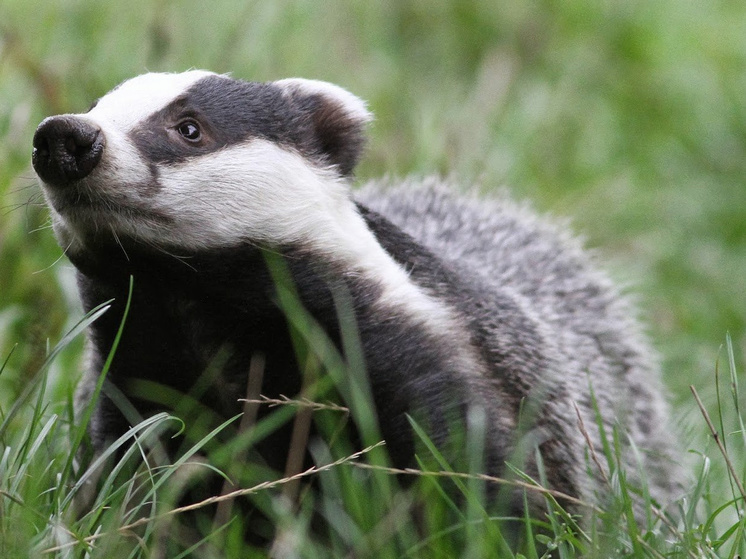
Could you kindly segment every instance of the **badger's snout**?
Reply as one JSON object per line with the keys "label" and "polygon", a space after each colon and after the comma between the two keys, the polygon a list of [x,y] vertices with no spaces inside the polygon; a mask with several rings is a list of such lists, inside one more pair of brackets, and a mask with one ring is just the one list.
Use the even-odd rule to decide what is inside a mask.
{"label": "badger's snout", "polygon": [[47,118],[41,122],[35,133],[33,140],[32,163],[36,172],[43,181],[52,186],[63,187],[90,174],[100,161],[104,148],[104,137],[99,127],[82,119],[72,116],[57,116]]}

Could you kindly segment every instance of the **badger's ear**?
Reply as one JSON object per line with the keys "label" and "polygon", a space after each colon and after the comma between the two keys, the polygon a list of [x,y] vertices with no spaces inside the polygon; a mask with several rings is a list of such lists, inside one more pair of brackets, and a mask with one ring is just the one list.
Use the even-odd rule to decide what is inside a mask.
{"label": "badger's ear", "polygon": [[373,119],[362,100],[340,87],[327,82],[297,78],[292,78],[273,82],[282,89],[305,120],[310,127],[316,152],[330,163],[335,165],[343,177],[351,174],[361,155],[365,142],[365,125]]}

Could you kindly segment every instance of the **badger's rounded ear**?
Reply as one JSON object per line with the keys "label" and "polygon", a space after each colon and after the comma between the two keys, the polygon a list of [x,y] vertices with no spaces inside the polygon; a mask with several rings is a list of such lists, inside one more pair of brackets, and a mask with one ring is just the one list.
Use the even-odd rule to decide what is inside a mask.
{"label": "badger's rounded ear", "polygon": [[304,119],[308,118],[318,153],[328,162],[335,165],[343,177],[351,174],[361,155],[365,142],[365,125],[373,119],[372,115],[367,109],[364,101],[340,87],[327,82],[297,78],[292,78],[273,82],[285,92]]}

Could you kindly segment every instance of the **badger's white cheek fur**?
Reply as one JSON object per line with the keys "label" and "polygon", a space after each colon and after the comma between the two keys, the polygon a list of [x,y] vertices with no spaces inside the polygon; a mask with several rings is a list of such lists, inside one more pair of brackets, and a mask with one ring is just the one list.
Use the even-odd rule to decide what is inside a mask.
{"label": "badger's white cheek fur", "polygon": [[354,210],[346,185],[334,172],[310,166],[304,158],[269,141],[255,139],[244,144],[233,146],[177,165],[161,168],[159,174],[160,189],[155,202],[161,209],[176,217],[180,242],[190,247],[225,246],[248,240],[276,245],[306,243],[321,240],[339,229],[339,218]]}
{"label": "badger's white cheek fur", "polygon": [[97,168],[86,181],[86,186],[94,193],[99,193],[114,201],[121,200],[124,204],[128,200],[137,200],[141,198],[141,193],[137,187],[147,184],[152,183],[154,179],[148,165],[125,134],[108,122],[95,122],[100,126],[104,134],[106,143],[104,157]]}

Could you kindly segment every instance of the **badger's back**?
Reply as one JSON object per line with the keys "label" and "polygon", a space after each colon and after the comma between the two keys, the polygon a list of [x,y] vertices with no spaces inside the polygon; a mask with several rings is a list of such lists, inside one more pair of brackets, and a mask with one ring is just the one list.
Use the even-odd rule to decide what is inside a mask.
{"label": "badger's back", "polygon": [[[641,471],[648,481],[653,497],[665,504],[678,488],[676,475],[672,475],[671,437],[667,406],[659,379],[657,358],[650,349],[626,297],[620,293],[565,225],[539,216],[528,207],[514,202],[503,195],[492,199],[458,195],[458,187],[432,178],[395,185],[384,182],[369,183],[356,195],[359,202],[381,214],[453,268],[465,284],[478,284],[480,289],[491,291],[501,300],[512,300],[540,334],[542,359],[551,365],[538,374],[549,378],[538,379],[555,402],[554,417],[540,418],[560,425],[561,433],[573,442],[568,448],[578,452],[579,467],[585,468],[587,443],[577,422],[578,413],[598,455],[603,455],[596,405],[608,435],[618,426],[625,430],[635,445],[645,450],[640,464],[631,450],[622,454],[630,479],[639,483]],[[523,340],[506,340],[499,324],[507,319],[498,307],[483,309],[478,321],[495,336],[494,345],[504,351],[519,349],[510,346]],[[527,370],[532,364],[513,361],[520,377],[531,380],[538,372]],[[585,497],[598,490],[604,475],[594,471],[595,483],[585,484]]]}

